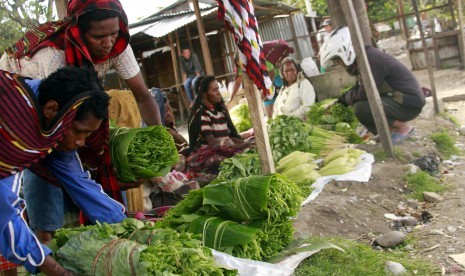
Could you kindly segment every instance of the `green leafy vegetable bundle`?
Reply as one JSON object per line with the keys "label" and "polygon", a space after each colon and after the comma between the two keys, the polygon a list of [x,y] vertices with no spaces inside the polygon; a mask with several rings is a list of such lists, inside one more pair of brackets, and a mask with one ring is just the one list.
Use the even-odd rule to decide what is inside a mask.
{"label": "green leafy vegetable bundle", "polygon": [[222,181],[226,181],[236,179],[241,177],[245,177],[255,175],[261,175],[261,167],[259,158],[258,153],[254,152],[246,152],[244,153],[237,154],[230,158],[223,160],[220,166],[219,170],[220,172],[215,180]]}
{"label": "green leafy vegetable bundle", "polygon": [[[139,222],[135,224],[133,220],[127,220],[120,224],[93,226],[81,233],[82,228],[75,231],[70,231],[66,234],[72,233],[67,242],[59,248],[56,254],[57,259],[66,269],[82,275],[236,275],[237,271],[228,271],[216,266],[210,249],[202,246],[202,242],[189,233],[178,233],[171,229],[155,229],[150,225]],[[122,228],[127,230],[122,232],[128,238],[123,238],[115,232]]]}
{"label": "green leafy vegetable bundle", "polygon": [[250,115],[250,110],[247,104],[243,103],[245,104],[240,104],[234,107],[230,110],[230,113],[231,119],[236,128],[238,132],[242,132],[252,128],[251,116]]}
{"label": "green leafy vegetable bundle", "polygon": [[302,192],[294,182],[290,181],[278,174],[266,176],[252,176],[224,182],[218,182],[208,185],[197,192],[190,192],[187,197],[167,213],[162,223],[162,227],[171,227],[201,235],[205,245],[233,255],[239,257],[257,260],[267,259],[279,253],[292,238],[294,231],[289,217],[295,216],[300,210],[300,204],[303,199]]}
{"label": "green leafy vegetable bundle", "polygon": [[[352,108],[344,106],[338,103],[330,105],[326,104],[329,102],[320,102],[311,106],[310,110],[306,114],[307,118],[307,122],[313,125],[318,125],[323,128],[329,130],[335,131],[343,134],[346,136],[349,143],[361,143],[363,139],[359,137],[355,131],[359,123],[354,113]],[[334,102],[336,100],[330,99]]]}
{"label": "green leafy vegetable bundle", "polygon": [[274,161],[276,162],[287,155],[295,151],[309,152],[318,155],[324,155],[330,152],[334,148],[342,146],[346,139],[334,132],[328,131],[307,123],[296,117],[292,116],[280,115],[272,120],[269,127],[269,137]]}
{"label": "green leafy vegetable bundle", "polygon": [[146,179],[158,176],[162,176],[169,172],[172,165],[179,161],[178,153],[172,137],[163,126],[150,126],[152,127],[130,129],[128,128],[111,128],[109,147],[113,166],[116,168],[117,176],[120,181],[127,182],[132,182],[140,178]]}

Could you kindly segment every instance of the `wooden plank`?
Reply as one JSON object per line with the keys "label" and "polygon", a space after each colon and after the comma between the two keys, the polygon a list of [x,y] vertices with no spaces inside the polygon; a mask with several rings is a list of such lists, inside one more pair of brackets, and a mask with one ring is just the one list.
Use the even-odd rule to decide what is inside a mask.
{"label": "wooden plank", "polygon": [[373,115],[376,127],[384,150],[388,156],[395,157],[393,145],[390,136],[390,132],[378,90],[375,83],[366,55],[363,39],[352,0],[339,0],[346,21],[350,30],[353,45],[357,58],[357,65],[360,71],[364,86],[368,99],[371,111]]}
{"label": "wooden plank", "polygon": [[433,42],[433,46],[435,59],[436,65],[436,69],[440,69],[441,67],[441,62],[439,54],[439,45],[438,38],[437,38],[433,36],[432,38]]}
{"label": "wooden plank", "polygon": [[197,26],[199,34],[200,41],[202,49],[203,56],[207,75],[214,75],[213,64],[212,66],[211,56],[209,51],[208,42],[206,36],[202,18],[200,13],[199,4],[198,0],[194,0],[192,1],[194,8],[194,12],[196,16]]}
{"label": "wooden plank", "polygon": [[436,92],[434,79],[433,68],[432,70],[431,60],[427,47],[420,15],[418,9],[417,2],[416,0],[412,0],[412,6],[416,15],[416,19],[418,28],[421,36],[422,44],[423,49],[425,54],[425,58],[427,65],[430,83],[433,99],[434,109],[436,114],[440,113],[440,106]]}
{"label": "wooden plank", "polygon": [[245,93],[250,111],[252,123],[254,131],[256,144],[256,148],[258,153],[261,165],[261,170],[263,175],[269,174],[275,172],[275,168],[270,145],[269,140],[262,103],[261,97],[258,92],[255,91],[254,85],[252,81],[246,74],[242,75]]}

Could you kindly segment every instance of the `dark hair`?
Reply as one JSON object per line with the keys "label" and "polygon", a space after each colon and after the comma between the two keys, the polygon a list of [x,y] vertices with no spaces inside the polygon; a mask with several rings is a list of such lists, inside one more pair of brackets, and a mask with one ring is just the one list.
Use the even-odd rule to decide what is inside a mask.
{"label": "dark hair", "polygon": [[290,63],[294,65],[297,71],[297,73],[298,75],[301,71],[305,78],[306,77],[307,77],[300,64],[298,61],[290,57],[286,57],[281,63],[280,70],[280,74],[282,77],[284,87],[285,86],[289,85],[288,84],[287,80],[285,79],[283,70],[284,66],[286,63]]}
{"label": "dark hair", "polygon": [[[214,81],[216,81],[215,77],[210,75],[211,76],[200,76],[196,81],[194,89],[196,96],[192,105],[190,114],[188,127],[189,139],[189,143],[191,151],[195,151],[200,145],[201,121],[201,117],[206,107],[203,102],[204,97],[208,91],[210,84]],[[238,133],[230,117],[229,111],[226,107],[223,98],[220,103],[218,103],[214,106],[215,110],[223,112],[225,116],[227,121],[227,125],[230,132],[230,136],[238,138],[242,137]]]}
{"label": "dark hair", "polygon": [[90,92],[90,97],[84,100],[79,109],[76,115],[75,120],[83,121],[88,115],[93,115],[99,119],[108,119],[108,113],[109,97],[103,90],[98,81],[97,75],[93,69],[72,67],[65,67],[59,69],[48,77],[43,79],[39,87],[39,103],[43,105],[52,100],[58,103],[59,108],[58,112],[67,105],[66,104],[78,95],[84,92]]}
{"label": "dark hair", "polygon": [[97,22],[112,18],[119,17],[119,13],[113,10],[101,9],[95,9],[97,10],[90,11],[81,15],[78,19],[78,23],[77,24],[80,30],[84,33],[88,31],[90,24],[91,21],[97,21]]}
{"label": "dark hair", "polygon": [[181,46],[181,51],[186,50],[191,50],[189,46],[189,45],[186,44]]}

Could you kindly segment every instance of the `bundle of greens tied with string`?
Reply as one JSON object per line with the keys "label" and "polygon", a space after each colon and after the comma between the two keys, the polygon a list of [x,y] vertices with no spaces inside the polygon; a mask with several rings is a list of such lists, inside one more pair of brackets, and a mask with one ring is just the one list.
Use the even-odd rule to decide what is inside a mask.
{"label": "bundle of greens tied with string", "polygon": [[335,132],[326,130],[315,125],[312,125],[294,116],[280,115],[273,119],[269,125],[269,136],[272,153],[274,161],[278,161],[287,155],[295,151],[307,152],[312,153],[319,157],[327,155],[332,149],[343,146],[346,141],[346,138]]}
{"label": "bundle of greens tied with string", "polygon": [[153,223],[140,221],[129,218],[118,224],[99,224],[91,226],[59,230],[50,246],[55,252],[55,258],[66,269],[80,275],[221,275],[237,275],[237,271],[225,269],[216,265],[210,249],[204,246],[197,236],[189,233],[179,233],[171,229],[160,229],[155,227]]}
{"label": "bundle of greens tied with string", "polygon": [[149,179],[153,177],[166,175],[170,171],[171,167],[179,161],[179,156],[173,138],[163,126],[152,126],[144,128],[111,128],[109,145],[112,164],[116,170],[117,178],[123,182],[133,182],[139,179]]}
{"label": "bundle of greens tied with string", "polygon": [[324,129],[337,132],[346,137],[348,143],[357,144],[361,143],[364,140],[357,134],[356,129],[360,124],[355,115],[352,108],[336,102],[336,99],[326,99],[311,106],[306,115],[307,121],[309,124],[316,125]]}
{"label": "bundle of greens tied with string", "polygon": [[300,188],[293,182],[277,173],[266,176],[254,176],[238,178],[230,181],[215,181],[201,189],[192,191],[180,202],[166,213],[159,226],[166,228],[171,228],[181,232],[187,232],[195,234],[200,234],[204,245],[216,250],[238,257],[256,260],[267,260],[275,256],[292,241],[294,232],[291,218],[297,215],[300,210],[300,204],[304,197]]}

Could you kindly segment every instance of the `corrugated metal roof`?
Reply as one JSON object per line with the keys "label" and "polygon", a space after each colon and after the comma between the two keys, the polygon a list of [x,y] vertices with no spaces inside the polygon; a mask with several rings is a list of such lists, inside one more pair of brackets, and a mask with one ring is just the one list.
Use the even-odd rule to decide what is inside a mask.
{"label": "corrugated metal roof", "polygon": [[[180,14],[176,16],[164,18],[150,24],[129,29],[131,36],[141,32],[156,38],[160,38],[196,20],[196,17],[194,13],[187,13],[185,14]],[[214,7],[208,10],[201,11],[201,15],[202,17],[212,13],[216,11],[218,7]]]}

